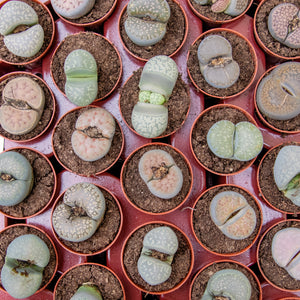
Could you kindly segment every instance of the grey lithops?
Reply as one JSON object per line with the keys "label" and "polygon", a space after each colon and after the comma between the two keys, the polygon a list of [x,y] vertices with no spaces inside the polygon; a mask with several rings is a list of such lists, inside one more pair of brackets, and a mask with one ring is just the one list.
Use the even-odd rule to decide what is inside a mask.
{"label": "grey lithops", "polygon": [[28,160],[21,154],[17,152],[13,151],[8,151],[0,154],[0,205],[8,206],[12,206],[17,204],[23,201],[28,195],[31,191],[33,184],[34,180],[33,171],[32,167]]}
{"label": "grey lithops", "polygon": [[73,103],[79,106],[85,106],[91,103],[96,99],[98,91],[98,81],[97,64],[92,54],[85,50],[81,49],[76,49],[71,52],[67,57],[64,64],[64,71],[66,75],[65,92],[68,99]]}
{"label": "grey lithops", "polygon": [[39,289],[43,278],[43,270],[48,265],[50,258],[50,252],[45,242],[37,236],[32,234],[25,234],[27,235],[22,235],[14,239],[8,246],[5,258],[5,263],[1,271],[1,283],[6,291],[14,298],[21,299],[31,296]]}
{"label": "grey lithops", "polygon": [[[153,285],[157,285],[162,283],[166,281],[170,277],[172,270],[171,264],[174,256],[178,248],[178,241],[177,237],[175,233],[170,227],[166,226],[163,226],[152,229],[145,235],[143,242],[143,248],[140,256],[138,260],[138,271],[141,276],[148,284]],[[165,255],[165,259],[160,259],[152,256],[155,251]]]}
{"label": "grey lithops", "polygon": [[99,188],[93,184],[89,183],[79,183],[73,185],[69,188],[66,191],[63,198],[63,202],[55,207],[52,216],[52,221],[53,227],[58,236],[65,240],[73,242],[80,242],[86,240],[92,236],[99,226],[104,216],[106,207],[104,195]]}
{"label": "grey lithops", "polygon": [[99,290],[98,287],[90,283],[85,283],[79,287],[76,292],[71,298],[70,300],[103,300],[103,299]]}

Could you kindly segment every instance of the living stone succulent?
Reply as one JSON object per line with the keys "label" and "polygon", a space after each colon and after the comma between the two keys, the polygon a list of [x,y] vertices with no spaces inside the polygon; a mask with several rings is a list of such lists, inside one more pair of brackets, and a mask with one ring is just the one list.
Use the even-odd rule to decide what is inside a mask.
{"label": "living stone succulent", "polygon": [[45,242],[37,236],[33,234],[25,234],[14,239],[8,246],[5,258],[5,263],[1,271],[1,283],[5,290],[13,297],[19,299],[27,298],[35,293],[40,287],[43,277],[43,270],[48,265],[50,258],[50,252]]}
{"label": "living stone succulent", "polygon": [[66,76],[65,91],[67,98],[73,103],[78,106],[85,106],[90,104],[96,99],[98,91],[98,81],[97,64],[92,54],[85,50],[81,49],[76,49],[71,52],[67,57],[64,64],[64,71]]}
{"label": "living stone succulent", "polygon": [[127,6],[127,12],[128,16],[125,21],[124,26],[126,33],[131,41],[135,44],[141,46],[149,46],[153,45],[162,40],[166,32],[167,24],[170,17],[170,9],[169,5],[166,0],[130,0]]}
{"label": "living stone succulent", "polygon": [[27,159],[21,154],[17,152],[13,151],[8,151],[0,154],[0,205],[8,206],[12,206],[17,204],[21,202],[28,196],[32,189],[34,180],[33,170],[31,165]]}
{"label": "living stone succulent", "polygon": [[140,159],[138,167],[139,173],[141,177],[147,185],[148,188],[152,194],[160,198],[165,199],[169,199],[175,197],[180,191],[182,187],[183,183],[183,177],[181,169],[177,166],[171,155],[168,152],[158,149],[154,150],[150,150],[144,153]]}
{"label": "living stone succulent", "polygon": [[103,299],[99,290],[98,287],[90,283],[85,283],[79,287],[76,292],[71,298],[70,300],[103,300]]}
{"label": "living stone succulent", "polygon": [[65,191],[62,204],[57,205],[52,214],[52,221],[53,227],[58,236],[65,240],[73,242],[80,242],[86,240],[92,236],[99,226],[104,216],[106,207],[104,195],[99,188],[93,184],[89,183],[79,183],[73,185]]}
{"label": "living stone succulent", "polygon": [[156,285],[160,284],[164,282],[170,277],[172,270],[171,264],[174,256],[178,248],[178,241],[177,237],[175,233],[170,227],[166,226],[161,226],[153,229],[148,232],[145,236],[143,242],[143,247],[139,258],[137,263],[138,271],[141,276],[148,284],[152,285]]}

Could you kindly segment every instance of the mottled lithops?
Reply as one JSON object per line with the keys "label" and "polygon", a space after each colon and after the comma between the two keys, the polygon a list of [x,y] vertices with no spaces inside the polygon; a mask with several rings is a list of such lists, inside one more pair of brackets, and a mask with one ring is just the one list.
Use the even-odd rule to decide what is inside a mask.
{"label": "mottled lithops", "polygon": [[234,269],[224,269],[214,273],[210,278],[208,282],[204,293],[201,300],[228,299],[233,300],[249,300],[251,297],[251,285],[249,279],[241,271]]}
{"label": "mottled lithops", "polygon": [[102,158],[109,152],[114,135],[116,126],[115,121],[113,117],[106,109],[100,108],[92,108],[85,111],[79,116],[76,122],[75,126],[75,130],[72,135],[71,139],[72,147],[76,155],[81,159],[85,161],[95,161]]}
{"label": "mottled lithops", "polygon": [[145,235],[143,242],[143,246],[140,257],[139,256],[137,267],[138,267],[138,271],[141,276],[148,284],[152,285],[156,285],[160,284],[164,282],[170,277],[172,270],[171,264],[174,256],[178,248],[178,241],[177,237],[175,233],[170,227],[166,226],[163,226],[152,229]]}
{"label": "mottled lithops", "polygon": [[300,146],[294,145],[287,145],[282,148],[279,152],[276,158],[273,169],[274,179],[277,186],[279,190],[283,192],[285,196],[291,200],[294,204],[300,206]]}
{"label": "mottled lithops", "polygon": [[31,191],[33,186],[34,179],[33,170],[31,165],[27,159],[21,154],[17,152],[11,151],[0,153],[0,205],[8,206],[12,206],[17,204],[23,201],[28,195]]}
{"label": "mottled lithops", "polygon": [[3,129],[11,134],[20,135],[30,132],[35,128],[39,121],[43,112],[45,100],[44,92],[40,85],[32,79],[22,76],[10,80],[5,86],[2,93],[3,103],[0,108],[0,122]]}
{"label": "mottled lithops", "polygon": [[125,21],[124,26],[126,33],[132,42],[140,46],[149,46],[153,45],[162,40],[166,32],[167,24],[170,17],[170,8],[166,0],[130,0],[127,7],[127,12],[128,16]]}
{"label": "mottled lithops", "polygon": [[71,52],[67,57],[64,64],[64,71],[66,76],[65,91],[67,98],[73,103],[79,106],[85,106],[91,103],[96,99],[98,91],[98,81],[97,64],[92,54],[85,50],[81,49],[76,49]]}
{"label": "mottled lithops", "polygon": [[78,183],[67,189],[63,198],[63,203],[57,205],[53,212],[52,219],[53,227],[58,236],[65,240],[73,242],[80,242],[89,238],[94,234],[104,217],[106,205],[104,196],[100,189],[91,183]]}
{"label": "mottled lithops", "polygon": [[169,199],[175,197],[180,191],[182,187],[183,183],[183,177],[181,169],[177,166],[174,160],[171,155],[167,152],[163,150],[158,149],[156,150],[150,150],[144,153],[139,162],[138,169],[139,173],[141,177],[144,181],[152,194],[160,198]]}
{"label": "mottled lithops", "polygon": [[281,3],[274,7],[271,11],[268,18],[268,28],[270,33],[274,39],[287,46],[291,48],[300,48],[300,15],[299,8],[295,5],[291,3]]}
{"label": "mottled lithops", "polygon": [[240,70],[238,63],[233,59],[232,54],[232,48],[230,42],[225,38],[219,35],[209,35],[203,39],[199,45],[197,52],[200,68],[201,72],[205,79],[207,83],[216,88],[227,88],[233,85],[239,78]]}
{"label": "mottled lithops", "polygon": [[98,287],[90,283],[85,283],[79,287],[76,292],[71,298],[70,300],[101,300],[103,299],[99,290]]}
{"label": "mottled lithops", "polygon": [[31,296],[39,289],[43,278],[43,270],[48,265],[50,258],[50,252],[45,242],[37,236],[32,234],[25,234],[27,235],[22,235],[14,239],[8,246],[5,259],[5,263],[1,271],[1,283],[6,291],[14,298],[21,299]]}

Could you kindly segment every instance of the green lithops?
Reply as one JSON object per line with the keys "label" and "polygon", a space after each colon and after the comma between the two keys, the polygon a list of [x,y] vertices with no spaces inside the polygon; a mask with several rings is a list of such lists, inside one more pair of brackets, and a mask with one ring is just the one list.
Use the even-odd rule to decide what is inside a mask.
{"label": "green lithops", "polygon": [[[143,242],[143,246],[137,265],[139,274],[148,284],[153,285],[157,285],[162,283],[166,281],[170,277],[172,270],[171,264],[174,256],[178,248],[178,241],[177,237],[175,233],[170,227],[166,226],[161,226],[153,229],[148,232],[145,236]],[[161,259],[157,258],[152,255],[155,252],[159,252],[165,256],[165,259]]]}
{"label": "green lithops", "polygon": [[71,298],[70,300],[103,300],[103,299],[99,290],[98,287],[90,283],[85,283],[79,287],[76,292]]}
{"label": "green lithops", "polygon": [[28,160],[21,154],[17,152],[12,151],[8,151],[0,154],[0,191],[1,189],[0,198],[0,205],[8,206],[12,206],[17,204],[21,202],[28,196],[31,191],[33,184],[34,180],[33,171],[32,167]]}
{"label": "green lithops", "polygon": [[67,98],[73,103],[78,106],[84,106],[88,105],[94,101],[97,97],[98,89],[98,79],[97,64],[92,54],[85,50],[81,49],[76,49],[71,52],[67,57],[64,64],[64,71],[66,76],[65,91]]}

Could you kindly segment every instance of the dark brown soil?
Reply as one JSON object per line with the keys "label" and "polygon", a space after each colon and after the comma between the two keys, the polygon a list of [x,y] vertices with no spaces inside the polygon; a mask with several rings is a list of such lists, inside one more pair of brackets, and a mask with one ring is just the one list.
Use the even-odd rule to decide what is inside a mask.
{"label": "dark brown soil", "polygon": [[120,20],[120,36],[122,41],[124,45],[131,53],[140,58],[147,60],[157,55],[165,55],[169,56],[173,54],[181,45],[184,39],[187,29],[184,14],[179,4],[172,0],[167,0],[170,7],[171,15],[169,20],[167,24],[167,28],[166,33],[163,39],[159,42],[154,45],[145,47],[139,46],[133,43],[128,37],[125,31],[124,27],[124,23],[127,17],[126,8]]}
{"label": "dark brown soil", "polygon": [[116,120],[116,129],[109,152],[102,158],[96,161],[90,162],[81,160],[74,152],[72,147],[71,140],[71,136],[75,129],[75,124],[80,114],[91,107],[85,107],[78,109],[74,110],[65,115],[56,126],[54,130],[53,137],[53,148],[54,152],[61,164],[73,172],[81,175],[88,176],[98,174],[111,167],[118,159],[123,148],[123,138],[121,128]]}
{"label": "dark brown soil", "polygon": [[35,128],[31,131],[25,134],[17,135],[11,134],[4,130],[0,123],[0,135],[8,139],[16,141],[23,141],[31,139],[41,134],[48,126],[54,114],[55,100],[52,96],[50,90],[44,82],[37,77],[33,77],[30,73],[26,74],[21,74],[15,75],[12,73],[7,79],[0,82],[0,107],[4,102],[2,98],[2,93],[5,86],[9,81],[17,77],[27,77],[37,82],[42,87],[45,97],[45,103],[43,112],[40,120]]}
{"label": "dark brown soil", "polygon": [[36,12],[39,18],[38,23],[43,27],[44,33],[44,43],[42,47],[39,52],[35,55],[29,58],[16,56],[7,49],[4,43],[4,36],[0,34],[0,60],[10,63],[25,63],[31,61],[39,56],[46,50],[49,45],[54,34],[53,29],[53,23],[50,15],[46,9],[42,5],[38,3],[38,1],[35,2],[31,0],[19,0],[26,3],[32,7]]}
{"label": "dark brown soil", "polygon": [[[192,182],[191,173],[186,161],[182,155],[167,145],[150,145],[147,146],[134,153],[123,167],[122,176],[122,184],[127,197],[129,198],[131,202],[143,210],[154,213],[160,213],[169,211],[180,205],[184,201],[190,190]],[[144,181],[139,175],[138,168],[139,161],[143,154],[148,151],[155,149],[160,149],[169,153],[173,158],[176,164],[181,170],[183,174],[183,185],[181,190],[178,195],[170,199],[162,199],[152,194]]]}
{"label": "dark brown soil", "polygon": [[82,32],[77,34],[69,35],[61,42],[52,58],[51,67],[51,72],[54,80],[60,90],[64,93],[65,89],[66,77],[64,71],[64,62],[69,53],[77,49],[82,49],[91,53],[94,57],[97,63],[98,73],[98,90],[97,99],[102,99],[112,92],[116,86],[120,78],[122,70],[121,61],[117,51],[107,39],[100,35],[92,32]]}
{"label": "dark brown soil", "polygon": [[191,266],[192,253],[190,248],[188,242],[183,234],[174,228],[172,228],[176,234],[178,239],[179,244],[178,249],[174,256],[171,266],[172,268],[172,272],[168,280],[158,285],[152,286],[146,283],[139,274],[137,267],[137,262],[141,252],[143,245],[143,241],[145,234],[154,228],[161,226],[165,226],[165,224],[149,224],[142,227],[136,230],[133,234],[128,240],[125,247],[123,258],[125,269],[128,275],[134,283],[150,293],[165,291],[169,290],[178,285],[185,277],[188,273]]}
{"label": "dark brown soil", "polygon": [[[172,94],[169,99],[164,105],[168,108],[168,125],[165,131],[160,136],[165,136],[170,134],[177,130],[181,127],[187,116],[189,110],[190,104],[190,98],[189,89],[187,85],[183,82],[180,75],[179,76],[173,90]],[[134,130],[132,126],[131,119],[132,112],[134,105],[138,102],[139,90],[139,82],[142,71],[142,67],[133,74],[123,86],[120,93],[120,107],[122,115],[128,125]]]}
{"label": "dark brown soil", "polygon": [[[256,74],[255,75],[255,70],[257,62],[252,49],[247,41],[241,37],[233,33],[224,30],[219,32],[205,34],[200,38],[198,38],[195,42],[190,48],[188,56],[187,66],[189,75],[193,81],[197,88],[205,92],[214,97],[225,98],[236,94],[245,89],[251,82]],[[240,74],[238,80],[231,86],[225,89],[216,88],[207,83],[202,75],[200,70],[199,61],[197,56],[197,52],[200,42],[206,37],[213,34],[217,34],[225,38],[230,42],[232,49],[232,56],[235,61],[239,64],[240,70]]]}
{"label": "dark brown soil", "polygon": [[[216,187],[206,192],[198,201],[193,212],[193,225],[194,231],[197,237],[206,248],[218,254],[233,254],[241,251],[250,246],[256,239],[259,232],[262,221],[259,206],[252,196],[242,189],[232,186],[219,186],[221,187]],[[232,191],[237,192],[244,196],[250,206],[254,209],[256,216],[256,226],[252,234],[248,238],[241,240],[235,240],[224,235],[211,219],[209,211],[210,204],[214,196],[223,191]]]}
{"label": "dark brown soil", "polygon": [[34,150],[18,148],[14,150],[12,150],[20,153],[25,156],[30,163],[33,169],[34,178],[34,182],[32,190],[30,194],[20,203],[16,205],[12,206],[0,206],[0,211],[10,216],[19,218],[28,217],[33,215],[44,209],[49,203],[55,192],[55,175],[52,170],[51,166],[46,159]]}

